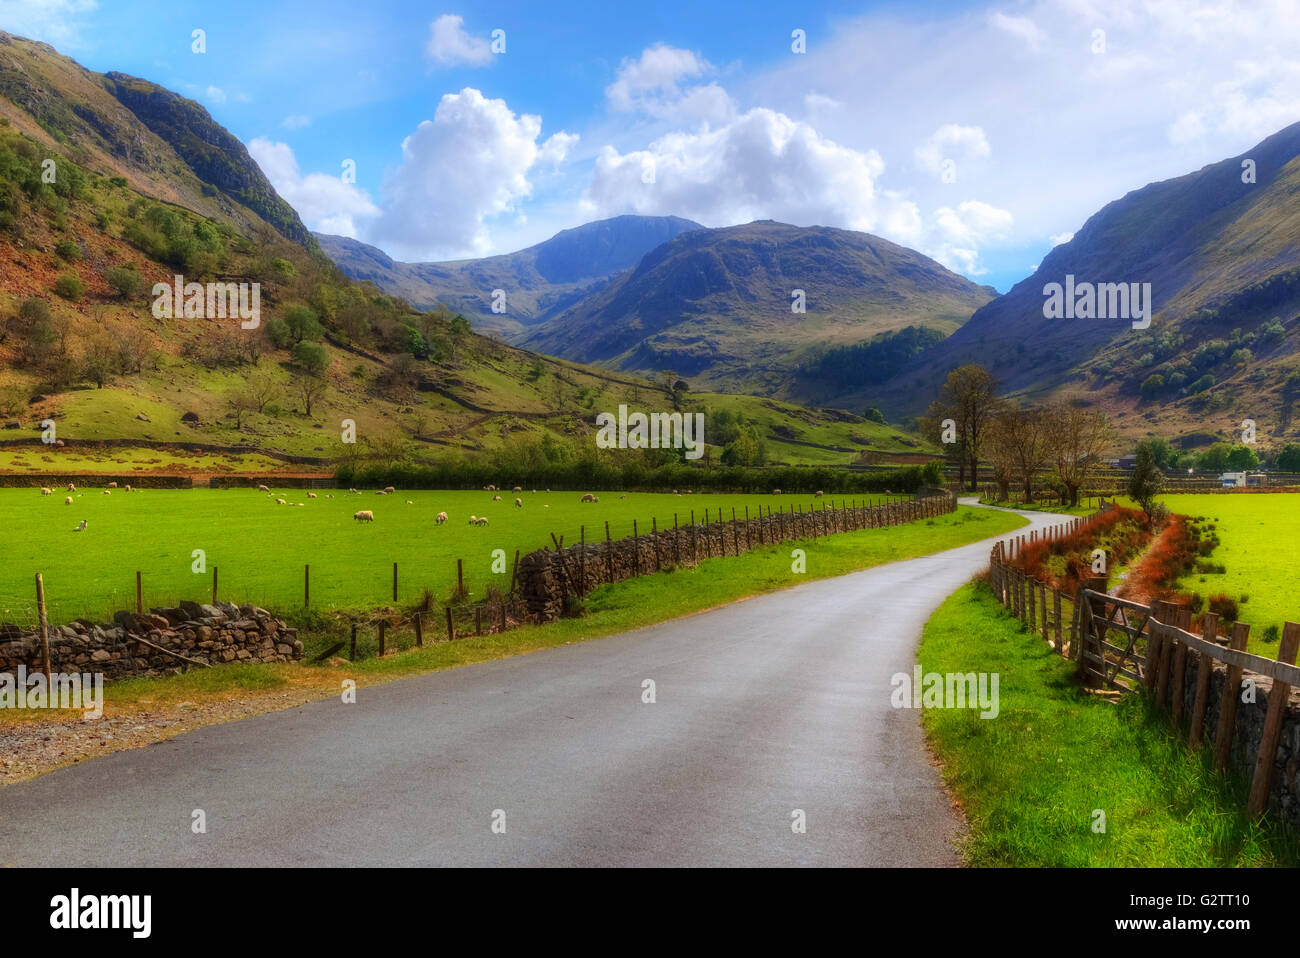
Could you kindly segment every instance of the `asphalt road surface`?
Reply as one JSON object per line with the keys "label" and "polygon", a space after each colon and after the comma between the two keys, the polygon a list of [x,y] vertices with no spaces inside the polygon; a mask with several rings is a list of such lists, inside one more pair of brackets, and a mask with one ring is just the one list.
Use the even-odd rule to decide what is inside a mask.
{"label": "asphalt road surface", "polygon": [[[953,842],[962,828],[924,747],[919,711],[891,707],[891,675],[911,671],[923,623],[942,600],[986,564],[992,539],[965,547],[808,584],[629,633],[361,689],[354,705],[337,698],[199,730],[140,749],[124,751],[0,790],[0,865],[39,866],[496,866],[931,866],[959,864]],[[196,809],[206,818],[206,834],[192,831]],[[655,703],[642,702],[647,678],[654,681]],[[1062,518],[1028,513],[1037,528]],[[796,810],[802,810],[806,832],[794,831]]]}

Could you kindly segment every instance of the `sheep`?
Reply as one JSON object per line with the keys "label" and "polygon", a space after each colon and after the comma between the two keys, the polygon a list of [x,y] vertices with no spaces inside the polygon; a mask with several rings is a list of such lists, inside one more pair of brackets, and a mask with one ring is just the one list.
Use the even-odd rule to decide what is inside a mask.
{"label": "sheep", "polygon": [[75,484],[69,483],[67,487],[67,491],[72,492],[76,491]]}
{"label": "sheep", "polygon": [[599,501],[597,497],[593,494],[588,493],[583,495],[580,501],[585,503],[590,502],[594,503]]}
{"label": "sheep", "polygon": [[487,486],[487,491],[493,491],[493,492],[497,491],[497,486],[491,484]]}
{"label": "sheep", "polygon": [[446,512],[444,511],[438,513],[435,519],[436,523],[441,524],[447,521],[448,517]]}
{"label": "sheep", "polygon": [[815,493],[815,498],[819,498],[823,497],[824,493],[822,490],[817,490]]}
{"label": "sheep", "polygon": [[107,489],[104,489],[102,493],[104,495],[111,495],[111,490]]}
{"label": "sheep", "polygon": [[522,488],[519,486],[515,486],[512,491],[517,493],[522,491]]}
{"label": "sheep", "polygon": [[389,494],[384,491],[381,490],[376,492],[377,495],[383,496]]}
{"label": "sheep", "polygon": [[383,490],[385,494],[394,494],[396,490],[394,486],[386,486]]}
{"label": "sheep", "polygon": [[777,488],[776,488],[772,490],[772,495],[781,495],[783,494],[781,489]]}
{"label": "sheep", "polygon": [[328,499],[332,499],[333,497],[333,495],[331,494],[327,494],[325,498]]}
{"label": "sheep", "polygon": [[276,498],[275,503],[279,505],[287,505],[286,500],[282,498]]}
{"label": "sheep", "polygon": [[78,526],[73,530],[80,532],[85,530],[87,526],[87,520],[83,519]]}
{"label": "sheep", "polygon": [[413,501],[408,499],[409,500],[405,500],[405,504],[409,505],[413,505]]}
{"label": "sheep", "polygon": [[44,496],[52,495],[52,489],[45,487],[41,487],[41,494]]}
{"label": "sheep", "polygon": [[498,495],[494,495],[492,501],[501,501],[502,496]]}
{"label": "sheep", "polygon": [[354,520],[358,521],[373,522],[375,518],[372,510],[362,510],[354,514]]}
{"label": "sheep", "polygon": [[73,505],[73,498],[70,496],[65,497],[65,505]]}
{"label": "sheep", "polygon": [[515,502],[516,507],[521,508],[523,504],[521,498],[516,497]]}
{"label": "sheep", "polygon": [[118,487],[118,483],[115,481],[113,481],[107,484],[109,489],[114,489]]}
{"label": "sheep", "polygon": [[124,491],[128,493],[132,492],[133,491],[132,486],[128,484],[127,486],[126,484]]}
{"label": "sheep", "polygon": [[619,498],[622,500],[627,498],[627,494],[621,494]]}
{"label": "sheep", "polygon": [[318,498],[317,494],[312,492],[308,492],[306,497],[310,499],[314,499]]}
{"label": "sheep", "polygon": [[256,490],[269,493],[270,491],[269,487],[264,484],[259,484]]}
{"label": "sheep", "polygon": [[359,494],[357,489],[353,488],[349,488],[349,493],[354,494]]}
{"label": "sheep", "polygon": [[477,524],[478,517],[474,515],[471,515],[468,520],[468,524]]}
{"label": "sheep", "polygon": [[488,518],[484,516],[485,517],[477,517],[476,525],[484,526],[488,524]]}

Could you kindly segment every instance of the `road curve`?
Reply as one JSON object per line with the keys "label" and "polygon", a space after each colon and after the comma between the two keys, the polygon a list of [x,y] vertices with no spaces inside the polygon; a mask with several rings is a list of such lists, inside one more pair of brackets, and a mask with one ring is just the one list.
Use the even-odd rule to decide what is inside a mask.
{"label": "road curve", "polygon": [[[361,689],[354,705],[337,698],[200,730],[0,789],[0,865],[37,866],[601,866],[930,866],[959,864],[953,842],[961,827],[924,748],[918,712],[890,707],[891,675],[911,671],[922,625],[939,602],[986,564],[992,539],[964,547],[800,586],[633,632]],[[1035,528],[1061,521],[1060,516],[1026,513]],[[644,679],[655,681],[655,704],[642,703]],[[206,834],[192,831],[195,810],[205,813]],[[806,833],[791,829],[795,809],[804,811]]]}

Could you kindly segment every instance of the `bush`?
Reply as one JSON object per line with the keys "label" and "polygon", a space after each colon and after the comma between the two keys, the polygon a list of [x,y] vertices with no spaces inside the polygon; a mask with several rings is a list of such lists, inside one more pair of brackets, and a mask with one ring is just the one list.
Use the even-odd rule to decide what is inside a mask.
{"label": "bush", "polygon": [[1236,600],[1225,594],[1221,593],[1209,597],[1209,611],[1219,616],[1223,622],[1237,622],[1239,614],[1239,609]]}
{"label": "bush", "polygon": [[295,361],[313,375],[319,375],[325,371],[329,363],[328,355],[324,347],[316,343],[304,341],[296,344],[293,350],[293,357]]}
{"label": "bush", "polygon": [[75,262],[81,260],[81,250],[77,243],[70,240],[63,240],[58,243],[55,248],[56,255],[61,259],[68,262]]}
{"label": "bush", "polygon": [[266,334],[276,349],[287,349],[294,340],[287,325],[281,318],[271,318],[266,325]]}
{"label": "bush", "polygon": [[54,286],[54,291],[63,298],[74,301],[82,298],[84,294],[84,287],[79,278],[71,274],[64,274],[59,277]]}
{"label": "bush", "polygon": [[1159,374],[1152,374],[1145,379],[1141,385],[1140,390],[1141,396],[1145,399],[1152,399],[1159,395],[1163,390],[1165,386],[1165,380],[1163,376]]}
{"label": "bush", "polygon": [[135,269],[129,267],[110,267],[105,274],[105,279],[108,285],[122,297],[130,297],[138,294],[143,286],[143,279]]}

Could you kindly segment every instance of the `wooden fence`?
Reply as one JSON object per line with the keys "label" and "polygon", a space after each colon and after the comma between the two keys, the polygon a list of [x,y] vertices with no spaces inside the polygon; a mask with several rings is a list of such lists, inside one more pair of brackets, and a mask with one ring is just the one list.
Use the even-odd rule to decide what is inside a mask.
{"label": "wooden fence", "polygon": [[[1200,635],[1193,633],[1190,608],[1161,600],[1147,606],[1108,594],[1105,578],[1089,579],[1072,598],[1010,564],[1024,542],[1039,538],[1033,535],[994,545],[990,566],[990,584],[1000,603],[1065,657],[1078,661],[1078,676],[1089,685],[1149,695],[1187,735],[1189,744],[1197,749],[1208,742],[1207,719],[1213,712],[1214,764],[1221,772],[1227,769],[1235,743],[1245,743],[1247,765],[1253,765],[1247,811],[1254,817],[1264,812],[1273,789],[1284,722],[1295,718],[1288,708],[1291,689],[1300,685],[1300,668],[1295,663],[1300,644],[1300,624],[1286,622],[1276,661],[1245,652],[1251,626],[1232,622],[1230,636],[1218,636],[1219,617],[1211,612],[1202,615]],[[1245,680],[1271,679],[1262,729],[1243,728],[1238,717],[1239,692]],[[1048,542],[1073,530],[1056,528],[1043,536]],[[1220,666],[1221,680],[1214,682],[1216,665]]]}

